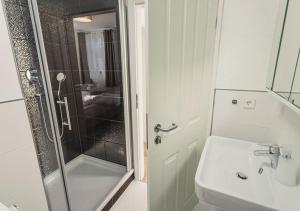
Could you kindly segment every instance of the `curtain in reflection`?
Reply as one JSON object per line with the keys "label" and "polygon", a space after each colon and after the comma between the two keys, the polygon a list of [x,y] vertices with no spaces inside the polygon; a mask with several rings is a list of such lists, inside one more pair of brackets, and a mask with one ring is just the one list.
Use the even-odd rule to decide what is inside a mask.
{"label": "curtain in reflection", "polygon": [[106,62],[106,86],[109,87],[120,86],[121,78],[120,72],[120,68],[119,47],[117,40],[117,35],[116,30],[105,30],[104,33],[105,46]]}
{"label": "curtain in reflection", "polygon": [[87,57],[86,44],[85,33],[81,32],[79,32],[78,34],[77,32],[78,38],[79,51],[80,59],[80,79],[82,84],[86,84],[91,83],[89,71],[88,71],[89,69]]}
{"label": "curtain in reflection", "polygon": [[99,88],[101,88],[105,87],[106,81],[105,83],[106,74],[106,70],[105,72],[106,67],[105,62],[106,64],[106,48],[104,44],[104,39],[103,32],[101,31],[94,31],[96,32],[92,32],[86,33],[85,40],[86,38],[86,46],[87,58],[89,70],[90,78],[95,85]]}

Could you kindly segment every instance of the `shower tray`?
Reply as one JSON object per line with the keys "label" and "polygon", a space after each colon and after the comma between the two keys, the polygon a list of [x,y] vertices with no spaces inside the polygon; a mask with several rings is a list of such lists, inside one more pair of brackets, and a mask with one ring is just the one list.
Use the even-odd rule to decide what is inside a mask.
{"label": "shower tray", "polygon": [[[126,167],[113,163],[82,154],[66,164],[66,172],[68,180],[68,189],[71,207],[72,211],[95,211],[119,182],[126,173]],[[57,170],[47,176],[44,180],[49,201],[52,206],[51,210],[68,211],[63,199],[59,198],[64,193],[58,193],[63,190],[61,188],[59,171]]]}

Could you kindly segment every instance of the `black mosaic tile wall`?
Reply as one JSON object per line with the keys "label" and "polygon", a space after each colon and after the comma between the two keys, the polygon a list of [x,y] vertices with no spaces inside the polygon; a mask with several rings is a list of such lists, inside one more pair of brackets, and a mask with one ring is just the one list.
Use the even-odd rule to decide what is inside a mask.
{"label": "black mosaic tile wall", "polygon": [[118,9],[118,0],[62,0],[64,5],[64,14],[67,15],[72,15],[81,14],[85,13],[102,11],[109,10],[113,10]]}
{"label": "black mosaic tile wall", "polygon": [[[61,7],[53,6],[52,8],[52,3],[58,3],[58,1],[41,1],[39,4],[40,16],[47,59],[53,95],[55,102],[58,101],[58,87],[59,83],[56,79],[57,73],[63,73],[66,75],[66,79],[61,86],[61,99],[67,96],[69,108],[72,128],[71,132],[67,127],[64,127],[62,139],[62,147],[63,149],[65,162],[68,162],[81,154],[82,150],[81,142],[80,138],[78,118],[77,114],[81,108],[77,106],[77,100],[74,92],[76,76],[76,64],[73,59],[77,62],[75,42],[73,46],[68,44],[68,39],[72,39],[74,37],[73,32],[67,32],[67,25],[71,21],[67,17],[63,16]],[[57,115],[60,125],[62,121],[59,106],[56,104]],[[63,120],[66,122],[67,118],[64,105],[62,106]],[[59,130],[62,131],[62,125]]]}
{"label": "black mosaic tile wall", "polygon": [[[105,96],[87,108],[83,103],[83,94],[86,90],[86,86],[80,81],[75,42],[72,15],[94,11],[113,10],[117,11],[118,0],[39,0],[38,2],[47,58],[53,91],[54,100],[58,100],[57,95],[58,83],[56,80],[57,73],[63,72],[67,78],[62,85],[62,97],[68,97],[72,127],[71,132],[65,126],[62,144],[66,163],[82,153],[98,158],[117,163],[122,165],[126,165],[126,153],[124,120],[122,86],[122,82],[112,89],[105,90],[105,92],[111,94],[117,91],[120,95],[117,100],[113,97]],[[5,6],[17,64],[21,82],[32,127],[40,164],[43,174],[46,175],[57,169],[57,164],[54,146],[47,138],[43,127],[38,98],[34,95],[40,91],[39,88],[29,83],[25,76],[25,71],[31,68],[39,69],[39,65],[27,0],[5,0]],[[45,97],[42,96],[43,100],[44,110],[46,111]],[[121,68],[115,71],[121,72]],[[60,117],[59,111],[56,116]],[[66,119],[65,114],[62,118]]]}
{"label": "black mosaic tile wall", "polygon": [[[62,141],[66,161],[69,161],[81,153],[120,164],[126,166],[126,155],[125,134],[122,89],[122,81],[114,87],[108,87],[104,90],[100,90],[88,88],[91,84],[86,84],[81,81],[77,58],[73,22],[73,15],[83,14],[88,12],[95,11],[101,12],[109,10],[113,10],[117,13],[118,2],[113,0],[109,0],[98,1],[100,0],[78,1],[74,0],[70,1],[65,0],[63,1],[55,0],[57,1],[42,1],[39,3],[41,23],[42,27],[49,69],[55,98],[58,84],[55,78],[58,72],[63,72],[67,78],[62,87],[62,95],[68,97],[72,123],[73,128],[72,131],[66,131]],[[98,101],[86,106],[83,102],[84,95],[87,91],[97,97]],[[120,51],[119,47],[116,52],[118,63],[118,67],[115,71],[121,72]],[[117,93],[119,93],[117,99],[111,96]],[[107,96],[101,98],[102,93],[107,93]],[[54,5],[62,5],[60,8]],[[116,36],[120,30],[117,29]],[[91,71],[89,70],[80,70],[83,71]]]}
{"label": "black mosaic tile wall", "polygon": [[58,168],[54,145],[47,138],[43,126],[39,105],[39,99],[35,95],[40,92],[40,89],[26,79],[25,72],[29,69],[39,69],[39,65],[36,47],[34,37],[27,0],[5,0],[4,3],[8,24],[12,42],[14,55],[16,60],[16,64],[25,101],[33,133],[39,163],[43,176],[47,175]]}

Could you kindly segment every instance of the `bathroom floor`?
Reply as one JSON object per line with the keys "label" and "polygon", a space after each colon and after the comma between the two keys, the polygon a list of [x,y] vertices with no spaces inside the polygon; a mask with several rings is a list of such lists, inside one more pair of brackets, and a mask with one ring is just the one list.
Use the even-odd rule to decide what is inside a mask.
{"label": "bathroom floor", "polygon": [[[126,172],[126,168],[122,166],[98,159],[95,159],[89,156],[84,155],[80,155],[80,156],[69,162],[66,166],[68,184],[68,188],[70,195],[72,210],[77,211],[92,211],[96,210],[109,192],[114,188],[124,175]],[[56,210],[63,211],[67,210],[63,201],[60,196],[62,195],[62,191],[58,172],[54,172],[45,178],[45,185],[47,186],[48,196],[51,204],[53,204],[52,210]]]}
{"label": "bathroom floor", "polygon": [[110,211],[147,211],[147,184],[143,182],[137,181],[133,181],[127,188],[114,205],[111,209]]}

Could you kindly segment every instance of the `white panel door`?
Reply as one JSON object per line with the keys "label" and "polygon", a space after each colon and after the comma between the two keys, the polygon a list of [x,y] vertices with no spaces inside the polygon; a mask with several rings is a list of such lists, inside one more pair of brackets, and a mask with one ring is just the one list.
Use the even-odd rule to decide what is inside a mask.
{"label": "white panel door", "polygon": [[[217,10],[217,0],[150,0],[148,4],[148,14],[149,82],[149,125],[148,129],[149,139],[149,201],[150,211],[187,211],[192,210],[197,201],[194,191],[194,178],[202,148],[207,136],[209,106],[212,77],[212,59],[215,36],[215,26]],[[178,125],[176,129],[168,133],[163,132],[155,133],[154,126],[159,123],[164,128],[168,128],[174,123]],[[160,145],[154,142],[156,135],[160,135],[162,139]]]}

